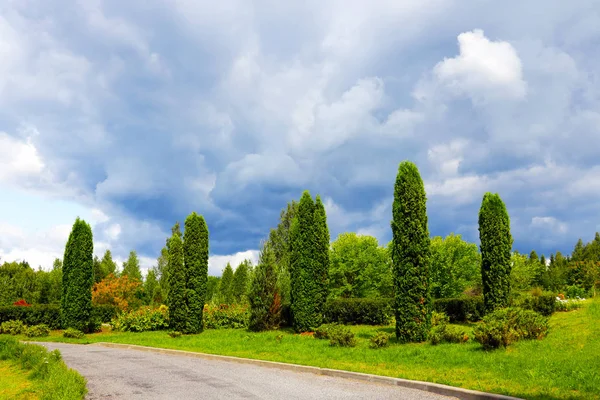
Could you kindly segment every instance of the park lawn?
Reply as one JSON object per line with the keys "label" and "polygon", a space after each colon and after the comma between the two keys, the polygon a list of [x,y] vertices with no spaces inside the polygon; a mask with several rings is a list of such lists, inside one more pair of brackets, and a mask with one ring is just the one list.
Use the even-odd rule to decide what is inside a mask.
{"label": "park lawn", "polygon": [[34,400],[38,399],[37,391],[32,382],[27,379],[28,372],[20,368],[12,362],[7,360],[0,360],[0,399],[30,400]]}
{"label": "park lawn", "polygon": [[[242,329],[207,330],[201,334],[172,338],[164,331],[139,333],[109,332],[88,335],[83,339],[64,339],[59,330],[40,340],[76,343],[113,342],[209,353],[338,369],[432,382],[531,399],[600,399],[600,301],[595,300],[579,310],[554,314],[550,319],[551,331],[545,340],[519,342],[505,349],[487,352],[482,350],[477,342],[470,341],[465,344],[445,344],[434,346],[426,343],[416,344],[399,344],[392,340],[389,347],[381,349],[369,349],[369,337],[379,330],[393,333],[393,327],[352,326],[359,343],[355,348],[330,347],[328,341],[297,334],[284,330],[259,333],[252,333]],[[470,334],[470,326],[465,327]]]}

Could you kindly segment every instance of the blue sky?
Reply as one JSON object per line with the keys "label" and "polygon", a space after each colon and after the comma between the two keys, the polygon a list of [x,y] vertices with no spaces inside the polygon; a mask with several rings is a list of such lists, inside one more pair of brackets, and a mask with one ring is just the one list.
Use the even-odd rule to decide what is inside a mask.
{"label": "blue sky", "polygon": [[589,241],[600,227],[600,72],[600,4],[597,0],[505,2],[447,0],[288,2],[260,1],[116,1],[8,0],[0,3],[0,254],[3,260],[23,259],[48,268],[53,258],[61,255],[73,219],[78,215],[92,222],[98,255],[109,247],[120,261],[136,248],[145,267],[152,266],[173,223],[194,210],[204,215],[210,227],[211,274],[219,274],[225,262],[256,257],[259,242],[277,222],[280,210],[306,188],[325,199],[332,238],[345,231],[356,231],[389,241],[393,184],[399,161],[410,159],[419,166],[428,192],[429,227],[432,235],[459,234],[478,243],[477,214],[483,192],[499,192],[509,208],[516,251],[569,252],[579,236]]}

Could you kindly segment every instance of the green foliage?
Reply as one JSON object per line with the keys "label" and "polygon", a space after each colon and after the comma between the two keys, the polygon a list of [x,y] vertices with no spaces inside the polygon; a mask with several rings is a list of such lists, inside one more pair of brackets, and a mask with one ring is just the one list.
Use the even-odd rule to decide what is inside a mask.
{"label": "green foliage", "polygon": [[482,322],[477,325],[473,331],[476,341],[482,344],[483,348],[487,350],[502,347],[506,347],[515,342],[522,339],[541,339],[546,336],[549,328],[548,319],[533,311],[516,308],[504,308],[496,310],[492,313],[485,316]]}
{"label": "green foliage", "polygon": [[38,325],[30,326],[25,328],[23,332],[24,335],[29,338],[40,337],[44,337],[49,336],[50,332],[50,328],[46,325],[44,324],[40,324]]}
{"label": "green foliage", "polygon": [[518,307],[529,310],[532,310],[544,316],[551,316],[556,310],[557,301],[556,298],[556,294],[551,292],[545,292],[537,296],[534,296],[527,294],[516,297],[511,301],[511,306]]}
{"label": "green foliage", "polygon": [[219,285],[221,278],[219,277],[212,276],[208,276],[207,279],[207,288],[206,303],[210,303],[214,302],[218,300],[218,293]]}
{"label": "green foliage", "polygon": [[183,248],[184,252],[186,292],[186,297],[188,313],[187,320],[187,325],[183,333],[198,333],[202,331],[202,320],[207,288],[208,261],[209,251],[209,234],[207,225],[203,217],[193,212],[185,219],[185,227]]}
{"label": "green foliage", "polygon": [[329,291],[330,245],[330,236],[327,221],[326,211],[324,206],[318,194],[315,201],[314,216],[314,245],[313,243],[314,273],[315,283],[317,287],[315,295],[315,311],[318,316],[322,316],[324,311],[326,301],[328,297]]}
{"label": "green foliage", "polygon": [[0,334],[20,335],[24,332],[27,327],[22,321],[18,320],[11,320],[9,321],[5,321],[0,324]]}
{"label": "green foliage", "polygon": [[73,328],[88,332],[92,330],[92,296],[91,291],[93,283],[93,240],[91,227],[84,220],[77,218],[74,224],[66,245],[63,261],[61,312],[62,325],[66,328]]}
{"label": "green foliage", "polygon": [[317,256],[317,236],[315,220],[315,205],[308,191],[304,191],[300,200],[297,215],[294,219],[290,232],[290,265],[291,287],[291,309],[294,329],[298,332],[310,331],[322,324],[322,315],[319,308],[322,291],[321,285],[318,280],[321,272],[319,264],[320,256]]}
{"label": "green foliage", "polygon": [[582,300],[572,299],[574,300],[568,300],[558,301],[557,299],[556,306],[556,311],[559,312],[566,312],[576,310],[582,308],[586,301]]}
{"label": "green foliage", "polygon": [[588,293],[586,289],[579,287],[575,285],[571,285],[566,287],[565,294],[567,298],[572,299],[582,298],[581,299],[588,297]]}
{"label": "green foliage", "polygon": [[148,272],[146,277],[144,281],[143,289],[144,295],[144,303],[147,305],[153,305],[157,304],[160,305],[162,299],[156,299],[155,296],[158,292],[160,298],[160,292],[156,289],[160,289],[158,281],[156,276],[156,272],[154,268],[151,268]]}
{"label": "green foliage", "polygon": [[248,326],[250,314],[248,306],[242,305],[229,305],[223,304],[216,306],[206,306],[203,315],[203,322],[205,330],[206,329],[247,328]]}
{"label": "green foliage", "polygon": [[426,209],[426,196],[423,182],[416,166],[409,161],[400,162],[394,190],[393,217],[391,224],[393,237],[392,254],[395,295],[396,336],[400,342],[418,342],[426,340],[429,331],[431,307],[429,288],[430,242]]}
{"label": "green foliage", "polygon": [[126,276],[133,280],[142,281],[142,276],[140,268],[139,260],[137,254],[135,250],[131,250],[129,254],[128,259],[123,264],[123,269],[120,276]]}
{"label": "green foliage", "polygon": [[0,360],[8,360],[16,362],[22,368],[30,372],[29,377],[40,387],[40,400],[82,400],[87,393],[86,384],[86,380],[74,370],[68,368],[64,363],[58,350],[50,352],[42,346],[30,344],[23,344],[12,338],[0,338]]}
{"label": "green foliage", "polygon": [[169,336],[173,338],[177,338],[182,336],[182,333],[178,331],[170,331],[168,334]]}
{"label": "green foliage", "polygon": [[253,331],[261,331],[273,329],[279,326],[281,319],[281,298],[278,291],[277,282],[277,277],[275,267],[275,254],[268,241],[263,246],[260,256],[259,263],[254,272],[249,295],[250,314],[249,321],[249,329]]}
{"label": "green foliage", "polygon": [[324,317],[324,321],[328,323],[335,322],[345,324],[383,325],[390,322],[393,316],[392,299],[383,299],[353,298],[347,299],[341,298],[330,300],[326,303]]}
{"label": "green foliage", "polygon": [[169,254],[166,246],[161,249],[161,253],[157,259],[156,272],[157,278],[159,282],[160,291],[160,295],[164,302],[168,302],[169,284],[169,269],[168,262]]}
{"label": "green foliage", "polygon": [[115,317],[120,310],[119,307],[111,304],[100,304],[92,306],[92,318],[98,320],[102,323],[108,323],[114,317]]}
{"label": "green foliage", "polygon": [[436,345],[442,343],[463,343],[467,342],[469,338],[465,330],[461,327],[454,325],[449,325],[445,323],[442,323],[432,327],[429,334],[429,344]]}
{"label": "green foliage", "polygon": [[71,328],[67,328],[63,333],[63,337],[68,338],[80,339],[84,337],[85,335],[84,333],[78,330]]}
{"label": "green foliage", "polygon": [[443,312],[432,311],[431,322],[431,326],[434,327],[439,325],[448,324],[450,323],[450,320],[448,316]]}
{"label": "green foliage", "polygon": [[462,239],[460,235],[451,234],[443,239],[439,236],[435,237],[431,240],[431,264],[430,268],[431,286],[431,294],[433,298],[446,298],[459,297],[467,288],[477,288],[481,287],[481,275],[480,271],[481,257],[476,244],[467,242]]}
{"label": "green foliage", "polygon": [[510,290],[511,260],[511,252],[513,240],[510,231],[510,219],[504,203],[498,194],[488,193],[484,195],[479,213],[479,233],[481,244],[482,263],[481,268],[484,301],[486,312],[490,312],[494,310],[508,305]]}
{"label": "green foliage", "polygon": [[182,241],[180,236],[175,232],[169,241],[169,302],[169,319],[171,328],[178,331],[186,331],[187,327],[187,320],[189,312],[186,300],[186,277],[184,265],[184,257]]}
{"label": "green foliage", "polygon": [[464,296],[463,297],[442,299],[436,299],[433,303],[433,307],[435,311],[445,313],[449,318],[450,322],[465,322],[470,321],[472,322],[480,320],[485,314],[483,299],[481,296],[468,297]]}
{"label": "green foliage", "polygon": [[57,305],[33,305],[28,307],[12,306],[8,306],[0,307],[0,323],[13,320],[21,320],[27,325],[47,324],[52,329],[61,329],[60,307]]}
{"label": "green foliage", "polygon": [[381,348],[386,347],[388,346],[391,335],[387,333],[383,332],[378,332],[370,338],[369,348]]}
{"label": "green foliage", "polygon": [[329,342],[330,346],[349,347],[355,347],[357,343],[354,333],[349,329],[341,325],[339,325],[334,328],[329,330],[328,334]]}
{"label": "green foliage", "polygon": [[116,262],[112,259],[112,255],[111,251],[107,249],[104,254],[102,259],[100,260],[100,264],[99,268],[103,277],[99,280],[96,279],[96,282],[98,282],[106,277],[111,274],[116,274],[117,266]]}
{"label": "green foliage", "polygon": [[152,331],[165,329],[169,327],[169,314],[166,306],[162,306],[158,308],[142,307],[137,310],[119,314],[111,321],[112,329],[119,331],[136,332]]}
{"label": "green foliage", "polygon": [[223,271],[219,287],[219,303],[226,304],[234,304],[233,291],[233,283],[234,273],[230,263],[228,263]]}
{"label": "green foliage", "polygon": [[388,252],[386,248],[380,247],[375,237],[353,233],[341,233],[331,246],[329,275],[330,289],[330,298],[358,298],[369,297],[373,298],[384,297],[392,297],[393,291],[391,266],[388,260]]}
{"label": "green foliage", "polygon": [[232,295],[233,297],[233,301],[238,304],[246,304],[248,299],[247,296],[248,291],[250,274],[251,263],[249,260],[245,260],[239,264],[234,273],[231,288]]}
{"label": "green foliage", "polygon": [[326,323],[328,324],[324,324],[319,327],[315,329],[314,338],[317,339],[329,339],[329,335],[332,330],[336,329],[341,325],[337,323]]}

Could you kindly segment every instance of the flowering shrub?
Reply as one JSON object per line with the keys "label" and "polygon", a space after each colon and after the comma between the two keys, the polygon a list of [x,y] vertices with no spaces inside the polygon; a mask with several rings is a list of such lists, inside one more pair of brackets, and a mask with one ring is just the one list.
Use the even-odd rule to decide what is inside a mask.
{"label": "flowering shrub", "polygon": [[110,275],[100,282],[94,284],[92,291],[92,301],[93,305],[112,305],[117,307],[123,311],[128,311],[139,301],[137,294],[141,289],[139,281],[130,279],[128,276],[117,277],[111,273]]}
{"label": "flowering shrub", "polygon": [[248,326],[250,312],[247,306],[239,305],[230,305],[222,304],[217,306],[213,306],[205,305],[203,313],[203,324],[205,329],[243,328],[249,327]]}
{"label": "flowering shrub", "polygon": [[135,311],[121,313],[111,320],[111,325],[114,330],[133,332],[138,332],[159,330],[168,328],[168,309],[165,305],[161,305],[159,308],[143,307]]}
{"label": "flowering shrub", "polygon": [[21,299],[13,303],[14,306],[25,306],[27,307],[32,305],[28,303],[26,303],[28,302],[24,299]]}

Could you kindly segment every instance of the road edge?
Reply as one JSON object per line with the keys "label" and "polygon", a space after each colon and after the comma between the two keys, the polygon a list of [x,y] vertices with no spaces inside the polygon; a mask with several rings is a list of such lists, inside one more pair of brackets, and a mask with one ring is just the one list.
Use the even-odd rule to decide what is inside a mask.
{"label": "road edge", "polygon": [[424,391],[442,395],[456,397],[462,400],[524,400],[515,397],[478,391],[434,383],[355,372],[278,362],[212,354],[171,349],[167,349],[128,344],[104,342],[89,343],[87,346],[95,345],[104,347],[136,350],[163,354],[167,354],[201,358],[211,360],[226,361],[244,364],[250,364],[270,368],[274,368],[334,377],[392,385]]}

